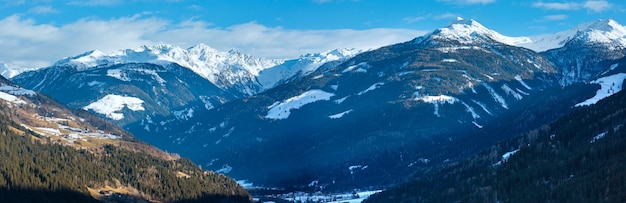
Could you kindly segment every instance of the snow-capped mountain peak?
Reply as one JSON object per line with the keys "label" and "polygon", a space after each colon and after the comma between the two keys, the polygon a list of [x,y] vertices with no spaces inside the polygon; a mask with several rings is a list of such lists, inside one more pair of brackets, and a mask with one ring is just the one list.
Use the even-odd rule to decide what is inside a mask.
{"label": "snow-capped mountain peak", "polygon": [[301,60],[308,59],[309,59],[313,62],[318,63],[323,63],[331,61],[343,59],[352,57],[362,52],[362,50],[360,50],[353,48],[342,48],[340,49],[336,49],[323,52],[319,53],[307,54],[300,56]]}
{"label": "snow-capped mountain peak", "polygon": [[[89,51],[79,55],[63,59],[55,63],[54,66],[72,66],[80,70],[90,69],[102,65],[106,65],[126,63],[149,63],[165,65],[175,63],[183,67],[186,67],[212,82],[221,85],[216,76],[222,73],[227,69],[231,72],[238,72],[243,71],[255,76],[262,70],[283,63],[283,60],[277,60],[258,58],[235,51],[221,52],[204,44],[199,44],[186,49],[167,44],[158,44],[156,45],[146,45],[133,49],[129,49],[121,50],[106,54],[98,50]],[[222,84],[225,86],[231,85],[229,84]]]}
{"label": "snow-capped mountain peak", "polygon": [[285,61],[285,63],[262,71],[257,78],[257,80],[264,90],[268,89],[275,86],[281,82],[292,78],[295,76],[305,76],[317,70],[321,66],[328,62],[335,61],[339,61],[341,62],[349,59],[362,52],[362,50],[351,48],[341,48],[318,53],[301,55],[299,58]]}
{"label": "snow-capped mountain peak", "polygon": [[606,43],[616,43],[625,46],[626,44],[626,27],[625,27],[612,19],[605,20],[598,20],[593,22],[587,23],[577,27],[578,31],[577,37],[584,39],[589,42]]}
{"label": "snow-capped mountain peak", "polygon": [[479,42],[485,42],[489,39],[504,44],[515,46],[519,44],[527,43],[531,42],[531,39],[527,37],[512,37],[503,35],[493,30],[487,28],[478,22],[472,19],[465,19],[458,17],[458,18],[445,27],[438,29],[431,33],[426,35],[423,39],[429,38],[448,41],[456,41],[462,44],[471,44]]}
{"label": "snow-capped mountain peak", "polygon": [[304,76],[314,71],[323,64],[328,62],[350,58],[362,51],[354,49],[338,49],[315,54],[307,54],[293,60],[257,58],[251,55],[243,53],[237,50],[232,50],[225,52],[217,50],[205,44],[200,43],[186,49],[168,44],[145,45],[132,49],[124,49],[107,54],[98,50],[91,51],[72,57],[68,57],[56,62],[53,66],[71,66],[80,71],[117,64],[134,63],[148,63],[166,66],[173,64],[189,69],[222,89],[230,89],[250,95],[275,86],[282,81],[286,81],[296,76]]}
{"label": "snow-capped mountain peak", "polygon": [[615,44],[626,47],[626,27],[625,27],[613,19],[603,19],[581,24],[571,29],[553,34],[541,35],[532,37],[532,42],[519,44],[519,46],[531,49],[535,51],[540,52],[563,47],[565,44],[573,39],[577,39],[588,42],[601,43]]}

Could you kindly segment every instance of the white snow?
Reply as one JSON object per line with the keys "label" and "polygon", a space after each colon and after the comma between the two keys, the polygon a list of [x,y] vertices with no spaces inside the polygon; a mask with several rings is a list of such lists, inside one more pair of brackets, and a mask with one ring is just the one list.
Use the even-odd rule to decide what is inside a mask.
{"label": "white snow", "polygon": [[[361,52],[361,50],[351,49],[338,49],[316,54],[307,54],[291,60],[258,58],[233,50],[226,52],[219,51],[204,44],[199,44],[186,49],[180,47],[164,44],[157,45],[146,45],[133,49],[121,50],[107,54],[97,50],[92,51],[76,56],[63,59],[56,62],[54,66],[75,66],[79,71],[94,68],[103,65],[109,65],[127,63],[151,63],[165,66],[176,64],[189,69],[221,88],[229,88],[242,83],[249,85],[239,91],[249,94],[268,89],[274,86],[285,79],[295,76],[305,76],[314,71],[326,62],[337,60],[346,60]],[[121,72],[111,72],[109,76],[124,80],[126,79]]]}
{"label": "white snow", "polygon": [[475,104],[479,105],[484,111],[490,115],[493,115],[487,108],[485,104],[480,102],[476,100],[472,100]]}
{"label": "white snow", "polygon": [[505,162],[513,155],[519,151],[519,149],[517,149],[506,153],[502,155],[502,160]]}
{"label": "white snow", "polygon": [[578,38],[591,42],[608,43],[615,43],[623,45],[621,46],[626,46],[626,28],[615,21],[611,19],[605,19],[581,24],[572,29],[552,34],[533,36],[531,41],[526,43],[518,43],[517,46],[524,47],[539,52],[562,47],[571,39]]}
{"label": "white snow", "polygon": [[508,109],[508,106],[504,98],[495,92],[495,91],[492,87],[487,84],[483,83],[482,85],[487,89],[496,102],[500,104],[503,108]]}
{"label": "white snow", "polygon": [[514,150],[509,152],[504,153],[502,156],[502,160],[497,162],[497,163],[494,164],[494,166],[497,166],[503,163],[506,163],[510,157],[519,151],[519,149]]}
{"label": "white snow", "polygon": [[58,129],[50,128],[40,127],[35,128],[49,133],[50,133],[58,135],[61,134],[60,130]]}
{"label": "white snow", "polygon": [[5,92],[12,95],[19,96],[34,96],[37,94],[34,91],[22,88],[4,84],[0,84],[0,91]]}
{"label": "white snow", "polygon": [[379,88],[386,83],[382,82],[379,82],[377,83],[376,83],[372,85],[365,90],[364,90],[360,92],[356,94],[359,95],[359,96],[364,94],[368,92]]}
{"label": "white snow", "polygon": [[443,59],[442,62],[452,63],[457,62],[459,62],[455,59]]}
{"label": "white snow", "polygon": [[349,166],[348,169],[350,172],[350,174],[354,174],[355,173],[357,169],[364,170],[368,168],[368,165],[362,166],[364,165],[352,165],[354,166]]}
{"label": "white snow", "polygon": [[329,116],[329,118],[333,119],[337,119],[342,117],[347,114],[353,111],[352,109],[345,111],[340,113]]}
{"label": "white snow", "polygon": [[445,95],[434,96],[430,96],[426,95],[424,96],[420,96],[414,99],[416,100],[420,100],[434,105],[434,115],[438,117],[442,117],[439,113],[439,104],[445,104],[443,103],[453,104],[459,102],[466,107],[466,111],[471,114],[471,116],[475,119],[480,118],[480,115],[475,112],[475,110],[466,103],[454,97]]}
{"label": "white snow", "polygon": [[466,111],[470,113],[473,118],[476,119],[480,118],[480,115],[476,113],[474,109],[464,102],[460,101],[462,102],[460,103],[466,107]]}
{"label": "white snow", "polygon": [[297,96],[292,97],[283,101],[279,103],[274,103],[274,105],[270,106],[269,110],[265,118],[274,119],[285,119],[289,117],[291,110],[298,109],[307,104],[322,100],[330,100],[330,96],[331,97],[335,95],[321,90],[314,89],[316,90],[310,90],[301,94]]}
{"label": "white snow", "polygon": [[514,78],[523,86],[527,89],[530,90],[532,90],[532,88],[523,81],[520,75],[516,75]]}
{"label": "white snow", "polygon": [[172,112],[177,119],[180,120],[187,120],[193,117],[194,109],[195,108],[188,108],[178,111],[174,111]]}
{"label": "white snow", "polygon": [[472,121],[472,122],[475,126],[479,128],[483,128],[483,126],[478,124],[476,121]]}
{"label": "white snow", "polygon": [[595,136],[590,142],[591,143],[593,143],[598,140],[604,138],[604,137],[607,133],[608,132],[604,132],[602,133],[601,133]]}
{"label": "white snow", "polygon": [[398,77],[401,77],[405,75],[411,74],[417,72],[415,71],[406,71],[398,73]]}
{"label": "white snow", "polygon": [[130,81],[130,78],[120,69],[111,69],[107,70],[107,76],[111,77],[124,81]]}
{"label": "white snow", "polygon": [[345,96],[345,97],[338,99],[337,99],[333,101],[337,104],[340,104],[346,100],[349,96]]}
{"label": "white snow", "polygon": [[426,95],[424,96],[420,96],[414,99],[423,101],[427,103],[430,103],[434,105],[434,110],[433,114],[438,117],[442,117],[439,113],[439,104],[447,103],[449,104],[453,104],[459,101],[457,98],[445,95],[434,96],[430,96]]}
{"label": "white snow", "polygon": [[598,79],[591,82],[592,83],[600,84],[601,88],[597,91],[595,96],[586,100],[586,101],[577,104],[574,106],[584,106],[594,104],[600,100],[610,96],[620,91],[621,91],[624,79],[626,79],[626,73],[620,73]]}
{"label": "white snow", "polygon": [[416,100],[420,100],[429,103],[446,103],[453,104],[459,100],[457,98],[445,95],[434,96],[430,96],[426,95],[427,96],[421,96],[417,98],[416,99]]}
{"label": "white snow", "polygon": [[[336,203],[360,203],[372,195],[383,191],[381,190],[374,190],[372,191],[365,191],[351,192],[335,194],[326,194],[319,192],[312,193],[296,191],[283,194],[276,194],[271,196],[276,198],[281,199],[287,202],[313,202]],[[312,180],[312,184],[313,183],[321,184],[320,183]],[[270,201],[265,201],[265,203],[270,203]]]}
{"label": "white snow", "polygon": [[13,103],[18,104],[25,104],[26,102],[20,99],[15,96],[4,92],[0,92],[0,99]]}
{"label": "white snow", "polygon": [[124,118],[124,115],[120,111],[125,107],[133,111],[141,111],[145,110],[143,106],[144,101],[138,98],[134,97],[123,96],[112,94],[108,94],[102,98],[97,101],[90,104],[82,108],[85,110],[92,110],[97,113],[104,114],[105,116],[114,120],[120,120]]}
{"label": "white snow", "polygon": [[104,84],[104,83],[97,81],[92,81],[86,84],[89,86],[99,86]]}
{"label": "white snow", "polygon": [[506,84],[503,84],[501,87],[502,91],[503,89],[507,95],[510,95],[514,97],[515,99],[520,100],[524,97],[523,96],[519,94],[519,93],[512,89]]}
{"label": "white snow", "polygon": [[457,18],[457,20],[453,22],[448,26],[444,28],[441,28],[429,34],[428,34],[421,38],[424,39],[430,37],[437,39],[443,39],[454,40],[459,42],[463,44],[471,44],[477,41],[483,41],[482,36],[486,37],[492,40],[497,41],[501,43],[514,46],[518,44],[529,43],[533,41],[527,37],[513,37],[505,36],[495,31],[489,29],[474,20],[466,20],[461,18]]}
{"label": "white snow", "polygon": [[352,65],[343,70],[342,73],[350,72],[351,71],[358,67],[361,68],[359,69],[364,69],[362,70],[356,72],[363,72],[363,71],[364,70],[365,70],[364,72],[368,72],[366,71],[367,68],[368,70],[371,66],[366,62],[362,62],[356,65]]}
{"label": "white snow", "polygon": [[[264,89],[268,89],[275,86],[277,84],[282,80],[286,78],[291,78],[295,76],[305,76],[315,71],[324,64],[331,61],[345,61],[362,52],[361,50],[344,48],[342,49],[337,49],[319,53],[303,55],[295,59],[285,61],[282,64],[262,70],[258,75],[257,79]],[[312,79],[318,79],[323,77],[325,75],[321,74],[313,77]]]}
{"label": "white snow", "polygon": [[348,199],[333,201],[327,203],[360,203],[366,199],[370,196],[377,193],[382,192],[382,190],[377,190],[375,191],[369,191],[361,192],[357,192],[357,194],[359,198],[353,199]]}
{"label": "white snow", "polygon": [[[419,43],[429,38],[438,39],[454,40],[464,44],[470,44],[478,42],[485,42],[485,38],[509,45],[527,48],[537,52],[541,52],[562,47],[568,42],[574,38],[578,38],[589,42],[617,44],[623,47],[626,46],[626,27],[611,19],[605,20],[599,20],[579,25],[572,29],[552,34],[548,34],[528,37],[514,37],[506,36],[485,27],[479,23],[473,20],[466,20],[459,18],[445,28],[441,28],[418,39],[415,43]],[[457,46],[453,47],[444,47],[439,51],[446,52],[453,52],[458,49],[466,49],[470,46]]]}
{"label": "white snow", "polygon": [[44,66],[29,67],[25,67],[20,65],[4,63],[0,63],[0,75],[1,75],[6,78],[9,79],[19,74],[24,72],[36,70],[41,68]]}

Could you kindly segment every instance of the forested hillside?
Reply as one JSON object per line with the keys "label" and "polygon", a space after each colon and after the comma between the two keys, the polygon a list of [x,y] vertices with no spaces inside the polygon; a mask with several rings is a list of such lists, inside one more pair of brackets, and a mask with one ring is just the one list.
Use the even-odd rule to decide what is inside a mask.
{"label": "forested hillside", "polygon": [[415,180],[371,197],[367,202],[623,202],[626,198],[626,136],[626,128],[623,127],[626,122],[626,92],[623,91],[593,105],[577,108],[556,121],[524,134],[516,139],[502,142],[469,159],[457,162],[451,162],[436,170],[421,172]]}
{"label": "forested hillside", "polygon": [[[166,160],[140,152],[133,152],[110,145],[95,149],[77,149],[73,147],[56,144],[51,144],[50,138],[41,136],[19,125],[4,115],[0,114],[0,198],[2,202],[89,202],[97,199],[116,202],[130,202],[140,200],[172,202],[185,201],[240,202],[250,202],[248,193],[233,180],[223,175],[203,171],[187,159]],[[0,108],[15,108],[2,105]]]}

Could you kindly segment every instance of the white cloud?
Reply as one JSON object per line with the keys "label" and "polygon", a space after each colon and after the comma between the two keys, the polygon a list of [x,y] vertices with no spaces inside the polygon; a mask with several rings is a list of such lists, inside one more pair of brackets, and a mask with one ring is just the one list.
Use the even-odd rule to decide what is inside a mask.
{"label": "white cloud", "polygon": [[557,15],[550,15],[544,16],[544,18],[543,19],[548,21],[552,21],[565,20],[569,17],[568,16],[563,14],[559,14]]}
{"label": "white cloud", "polygon": [[533,7],[535,7],[552,10],[575,10],[580,9],[581,5],[578,3],[549,3],[539,2],[535,2],[534,4],[533,2]]}
{"label": "white cloud", "polygon": [[50,14],[54,14],[59,13],[59,11],[50,6],[36,6],[28,10],[28,13],[40,14],[41,15]]}
{"label": "white cloud", "polygon": [[493,3],[497,0],[438,0],[436,1],[443,2],[458,4],[486,4]]}
{"label": "white cloud", "polygon": [[460,15],[452,13],[445,13],[437,15],[430,14],[421,16],[409,17],[408,17],[401,19],[407,23],[413,23],[430,19],[437,20],[455,19],[458,17],[460,17]]}
{"label": "white cloud", "polygon": [[68,2],[69,5],[86,6],[112,6],[121,4],[124,2],[121,0],[75,0]]}
{"label": "white cloud", "polygon": [[543,3],[545,2],[536,2],[532,4],[534,8],[535,7],[551,10],[576,10],[585,9],[589,11],[597,12],[601,12],[607,10],[611,8],[612,4],[604,0],[588,0],[582,3],[568,2],[558,3],[560,2]]}
{"label": "white cloud", "polygon": [[590,1],[586,1],[583,5],[583,7],[589,10],[596,12],[601,12],[610,8],[612,5],[608,2],[604,0],[588,0]]}
{"label": "white cloud", "polygon": [[204,43],[224,52],[233,48],[258,57],[279,58],[292,58],[304,54],[324,51],[337,48],[350,48],[369,49],[406,41],[426,33],[422,31],[403,29],[386,29],[382,28],[363,30],[339,29],[331,30],[295,30],[278,27],[269,27],[253,22],[222,28],[214,27],[211,23],[193,20],[177,23],[154,17],[150,18],[139,15],[128,17],[105,20],[86,18],[67,24],[58,26],[53,24],[38,24],[32,20],[13,15],[0,20],[0,61],[29,67],[36,66],[48,65],[64,57],[76,55],[89,50],[98,49],[106,53],[128,48],[134,48],[148,44],[166,43],[184,47],[188,47],[200,43]]}
{"label": "white cloud", "polygon": [[426,16],[419,16],[415,17],[407,17],[402,20],[406,22],[409,23],[413,23],[428,19],[428,17]]}
{"label": "white cloud", "polygon": [[461,16],[453,13],[443,13],[445,14],[438,15],[433,17],[433,18],[438,20],[443,19],[456,19],[456,18]]}

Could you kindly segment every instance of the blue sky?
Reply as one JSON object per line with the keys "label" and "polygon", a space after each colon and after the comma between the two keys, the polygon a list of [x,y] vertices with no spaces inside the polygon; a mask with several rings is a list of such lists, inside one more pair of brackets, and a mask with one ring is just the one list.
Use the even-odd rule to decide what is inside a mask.
{"label": "blue sky", "polygon": [[337,48],[352,48],[369,49],[409,40],[440,27],[444,27],[457,16],[478,21],[488,27],[508,36],[524,36],[558,32],[582,23],[600,19],[613,18],[622,24],[626,23],[626,2],[619,0],[532,0],[527,1],[507,0],[282,0],[87,0],[0,0],[0,62],[25,66],[45,66],[63,57],[79,54],[88,50],[97,49],[107,52],[149,44],[165,43],[187,47],[201,42],[223,51],[235,49],[261,57],[280,58],[291,58],[306,53],[319,52]]}

